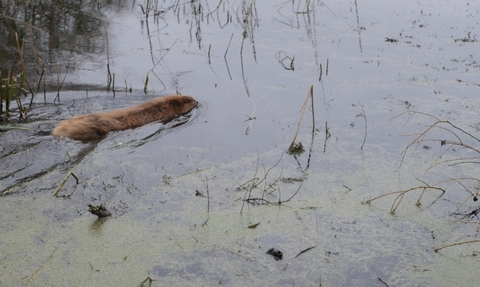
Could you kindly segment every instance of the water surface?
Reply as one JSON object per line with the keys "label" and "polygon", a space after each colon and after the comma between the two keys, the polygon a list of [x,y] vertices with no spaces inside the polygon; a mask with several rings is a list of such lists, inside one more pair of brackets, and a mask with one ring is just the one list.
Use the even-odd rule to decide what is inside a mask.
{"label": "water surface", "polygon": [[[464,1],[330,1],[209,1],[182,2],[176,1],[121,1],[114,3],[100,1],[79,5],[70,3],[33,4],[33,15],[17,13],[26,7],[3,1],[3,14],[16,19],[2,18],[4,32],[22,28],[25,34],[29,76],[36,92],[26,121],[19,123],[14,112],[5,125],[22,125],[30,130],[11,130],[0,134],[0,229],[3,233],[0,242],[1,285],[10,286],[139,286],[145,279],[152,278],[151,286],[262,286],[386,286],[435,286],[476,286],[477,243],[460,245],[434,252],[435,248],[476,238],[478,219],[451,214],[475,211],[479,205],[468,197],[477,191],[475,180],[441,183],[450,178],[476,178],[475,164],[441,165],[424,172],[441,155],[445,160],[476,155],[462,148],[446,153],[438,141],[422,142],[415,151],[411,148],[401,166],[402,150],[415,138],[408,135],[418,133],[435,120],[423,115],[394,117],[404,112],[419,111],[450,121],[475,135],[478,127],[476,37],[476,3]],[[177,92],[194,96],[201,104],[181,125],[153,123],[134,130],[110,133],[102,142],[86,144],[66,139],[54,139],[49,132],[59,121],[80,114],[130,106],[161,95]],[[448,191],[441,198],[436,190],[426,192],[419,207],[415,204],[422,190],[408,192],[394,214],[389,214],[396,195],[385,197],[366,205],[361,202],[388,193],[426,184],[440,186]],[[297,139],[307,150],[297,157],[285,153],[293,139],[300,117],[300,110],[312,84],[314,93],[314,122],[309,101]],[[19,69],[11,32],[2,38],[9,56],[2,60],[2,71]],[[114,215],[101,222],[88,212],[88,204],[104,204]],[[45,65],[46,81],[40,78],[32,47]],[[79,178],[79,183],[70,177],[57,197],[52,196],[69,171]],[[265,252],[273,247],[283,251],[283,259],[278,261]],[[432,133],[432,139],[455,139],[440,129]],[[464,137],[465,143],[474,146],[478,142]],[[250,182],[263,180],[255,189]],[[28,21],[37,28],[28,29]]]}

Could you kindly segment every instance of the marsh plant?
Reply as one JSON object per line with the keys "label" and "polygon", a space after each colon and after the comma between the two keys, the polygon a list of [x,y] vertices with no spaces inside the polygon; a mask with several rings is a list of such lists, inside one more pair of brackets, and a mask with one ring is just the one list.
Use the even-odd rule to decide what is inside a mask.
{"label": "marsh plant", "polygon": [[2,73],[0,72],[1,85],[0,88],[0,115],[4,116],[5,119],[9,118],[13,109],[12,103],[16,103],[17,109],[19,116],[20,120],[25,119],[27,110],[25,106],[23,108],[21,100],[22,93],[24,93],[23,86],[25,82],[25,74],[13,75],[9,72],[6,78],[2,78]]}
{"label": "marsh plant", "polygon": [[[304,178],[306,176],[304,170],[302,173],[302,177],[297,178],[285,177],[283,175],[283,168],[278,168],[279,163],[282,161],[283,156],[272,166],[267,169],[263,163],[260,167],[260,159],[257,154],[257,161],[255,171],[252,178],[241,184],[235,190],[244,192],[242,207],[240,212],[243,212],[243,210],[245,203],[261,205],[262,204],[282,204],[290,201],[297,195],[303,184]],[[293,189],[289,187],[293,185]],[[285,199],[285,193],[287,196]]]}
{"label": "marsh plant", "polygon": [[[370,203],[384,197],[394,197],[390,210],[393,215],[408,194],[416,199],[415,204],[420,209],[426,202],[428,207],[433,205],[443,198],[448,193],[454,193],[454,198],[463,198],[449,214],[459,218],[463,222],[476,224],[475,232],[477,235],[480,230],[480,208],[478,199],[480,195],[480,177],[463,175],[467,170],[459,168],[466,166],[475,166],[480,164],[480,139],[471,132],[448,121],[426,113],[413,111],[400,114],[395,119],[404,116],[408,116],[404,124],[410,123],[415,116],[431,121],[420,132],[407,135],[414,138],[403,150],[400,164],[401,168],[408,156],[431,148],[432,144],[440,147],[440,153],[426,166],[425,173],[432,173],[439,168],[448,174],[446,178],[442,178],[434,184],[429,183],[425,180],[417,179],[421,184],[402,190],[389,192],[365,201],[365,203]],[[463,241],[434,249],[437,251],[446,247],[467,243],[480,242],[480,240]],[[445,169],[458,167],[457,170],[451,173]]]}

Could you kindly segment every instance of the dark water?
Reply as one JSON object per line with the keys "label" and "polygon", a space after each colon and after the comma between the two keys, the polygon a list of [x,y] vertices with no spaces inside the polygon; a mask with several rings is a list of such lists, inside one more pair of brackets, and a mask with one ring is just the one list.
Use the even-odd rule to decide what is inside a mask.
{"label": "dark water", "polygon": [[[0,243],[1,285],[137,286],[150,276],[153,286],[262,286],[386,286],[378,278],[393,286],[476,286],[476,243],[446,248],[435,254],[434,248],[476,238],[476,218],[462,217],[451,213],[469,213],[479,207],[470,196],[476,192],[476,165],[439,165],[425,172],[435,161],[474,157],[477,153],[456,147],[445,153],[439,139],[455,140],[457,134],[469,146],[479,143],[458,130],[435,129],[417,148],[411,147],[401,167],[402,151],[434,118],[419,114],[408,120],[410,113],[391,120],[404,112],[417,111],[450,121],[474,136],[478,133],[477,84],[478,75],[476,18],[479,8],[474,2],[462,1],[331,1],[213,1],[98,1],[20,2],[2,1],[0,23],[0,68],[3,74],[22,71],[15,32],[26,42],[23,56],[34,96],[26,121],[19,121],[15,112],[0,125],[24,126],[29,130],[11,130],[0,133]],[[49,132],[61,120],[79,114],[131,106],[158,96],[178,92],[196,97],[201,105],[187,117],[165,125],[156,122],[134,130],[112,133],[98,143],[84,144],[66,139],[54,139]],[[407,193],[393,216],[389,212],[395,201],[395,194],[366,205],[361,202],[380,195],[427,184],[448,190],[444,196],[437,190],[428,190],[416,207],[422,189]],[[309,101],[297,139],[307,151],[296,157],[285,153],[295,134],[303,104],[311,85],[313,89],[314,122]],[[87,204],[104,204],[114,215],[102,223],[87,211]],[[284,260],[276,261],[265,252],[274,246],[284,252]],[[69,171],[77,176],[79,184],[70,176],[57,197],[52,196]],[[465,178],[459,182],[444,182],[451,178]],[[28,107],[30,95],[23,101]]]}

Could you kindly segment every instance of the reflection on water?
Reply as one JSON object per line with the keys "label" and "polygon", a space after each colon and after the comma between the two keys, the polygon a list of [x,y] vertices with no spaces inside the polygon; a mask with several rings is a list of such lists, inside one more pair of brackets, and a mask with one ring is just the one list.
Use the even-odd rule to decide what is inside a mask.
{"label": "reflection on water", "polygon": [[[89,2],[79,1],[21,1],[1,0],[0,5],[0,32],[0,71],[5,75],[8,70],[18,74],[21,70],[22,58],[33,84],[43,72],[50,80],[59,73],[63,74],[68,70],[75,71],[77,55],[83,55],[82,58],[105,52],[105,23],[102,7],[108,5],[107,1],[100,2],[96,1]],[[22,53],[17,49],[22,46]]]}

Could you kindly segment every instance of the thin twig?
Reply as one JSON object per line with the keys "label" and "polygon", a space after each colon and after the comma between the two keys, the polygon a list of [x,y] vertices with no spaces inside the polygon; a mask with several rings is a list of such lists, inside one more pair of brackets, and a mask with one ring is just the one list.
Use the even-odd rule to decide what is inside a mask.
{"label": "thin twig", "polygon": [[301,125],[306,108],[308,102],[308,98],[313,97],[313,85],[311,85],[308,93],[304,103],[301,109],[301,113],[300,120],[299,120],[296,132],[291,144],[288,149],[290,151],[292,151],[294,147],[295,142],[298,135],[299,130]]}
{"label": "thin twig", "polygon": [[327,59],[326,66],[326,76],[328,76],[329,64],[329,59]]}
{"label": "thin twig", "polygon": [[328,124],[326,120],[325,122],[325,133],[324,148],[323,152],[325,153],[326,151],[327,140],[331,137],[331,135],[328,128]]}
{"label": "thin twig", "polygon": [[80,183],[79,182],[78,178],[71,172],[68,172],[68,173],[60,185],[57,189],[53,196],[56,197],[60,191],[63,187],[66,182],[70,176],[71,174],[76,180],[76,184]]}
{"label": "thin twig", "polygon": [[395,194],[406,193],[410,191],[416,190],[418,189],[429,188],[439,190],[443,192],[444,194],[446,191],[444,189],[436,187],[428,186],[419,186],[417,187],[410,188],[406,190],[405,190],[390,192],[373,198],[363,202],[366,203],[371,203],[371,202],[383,197]]}
{"label": "thin twig", "polygon": [[362,152],[363,152],[363,148],[365,144],[367,136],[367,119],[365,111],[363,106],[360,102],[359,104],[363,112],[363,115],[365,126],[364,138],[362,143],[361,148],[360,146]]}
{"label": "thin twig", "polygon": [[323,70],[322,65],[320,62],[319,71],[320,69],[319,76],[319,82],[321,82],[322,78]]}
{"label": "thin twig", "polygon": [[211,49],[211,44],[209,45],[208,54],[208,64],[211,65],[211,59],[210,55]]}
{"label": "thin twig", "polygon": [[144,281],[141,282],[140,286],[142,286],[145,284],[143,283],[149,282],[149,285],[147,286],[151,286],[153,279],[151,277],[147,277]]}
{"label": "thin twig", "polygon": [[391,287],[386,283],[388,282],[386,282],[379,277],[376,278],[383,283],[386,287]]}
{"label": "thin twig", "polygon": [[286,200],[281,202],[281,203],[285,203],[288,202],[295,197],[301,188],[303,184],[303,181],[302,181],[299,186],[295,192],[291,197]]}
{"label": "thin twig", "polygon": [[442,249],[449,247],[455,246],[458,245],[474,243],[480,243],[480,239],[475,239],[477,240],[472,240],[463,242],[459,242],[451,244],[436,248],[434,248],[434,251],[437,252]]}
{"label": "thin twig", "polygon": [[227,55],[232,39],[234,34],[232,32],[232,34],[229,41],[227,48],[224,55],[224,59],[226,64],[227,70],[231,81],[232,79],[232,78],[229,68],[227,59]]}
{"label": "thin twig", "polygon": [[310,247],[303,250],[297,254],[294,258],[296,258],[300,256],[302,254],[316,247],[316,245],[311,247]]}
{"label": "thin twig", "polygon": [[248,198],[250,198],[252,190],[256,186],[255,181],[257,175],[259,164],[259,154],[257,150],[257,162],[255,172],[252,181],[252,183],[249,190],[246,190],[244,197],[244,199],[242,203],[242,206],[240,212],[241,214],[243,211],[244,205],[247,198],[247,194],[248,194]]}

